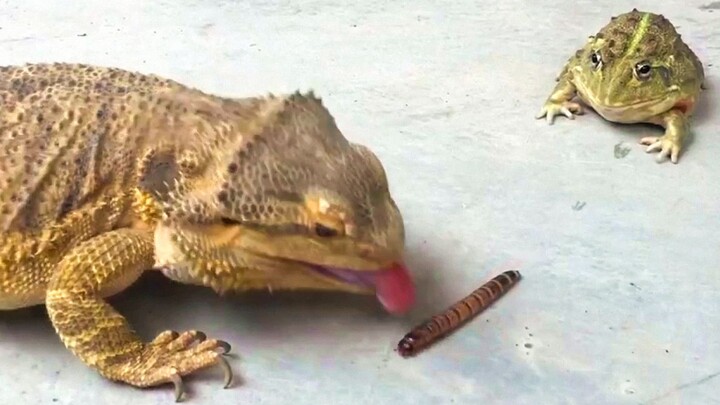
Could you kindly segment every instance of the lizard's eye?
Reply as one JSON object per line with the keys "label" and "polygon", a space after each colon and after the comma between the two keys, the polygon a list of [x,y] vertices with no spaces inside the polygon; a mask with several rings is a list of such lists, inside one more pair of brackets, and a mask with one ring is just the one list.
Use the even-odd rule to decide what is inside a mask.
{"label": "lizard's eye", "polygon": [[314,230],[317,235],[321,237],[331,237],[338,236],[340,232],[337,230],[324,225],[319,223],[315,223],[314,228]]}
{"label": "lizard's eye", "polygon": [[601,64],[602,63],[602,59],[601,54],[597,51],[596,51],[591,54],[590,60],[593,67],[597,69]]}
{"label": "lizard's eye", "polygon": [[637,64],[636,64],[634,69],[636,76],[640,79],[647,79],[650,75],[652,68],[650,64],[646,62],[641,62]]}
{"label": "lizard's eye", "polygon": [[240,221],[230,218],[226,217],[222,217],[221,220],[221,222],[225,225],[229,226],[236,225],[240,225],[241,223]]}

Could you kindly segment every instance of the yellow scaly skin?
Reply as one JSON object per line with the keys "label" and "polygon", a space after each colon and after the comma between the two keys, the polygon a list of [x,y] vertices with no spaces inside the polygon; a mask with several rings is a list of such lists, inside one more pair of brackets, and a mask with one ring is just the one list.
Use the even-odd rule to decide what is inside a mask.
{"label": "yellow scaly skin", "polygon": [[179,333],[167,330],[146,343],[104,299],[129,287],[145,270],[158,269],[173,280],[210,287],[220,293],[258,289],[305,289],[371,293],[373,288],[349,283],[315,270],[315,265],[340,267],[371,273],[402,259],[404,236],[402,217],[391,197],[383,167],[372,152],[345,139],[320,101],[311,94],[242,99],[219,98],[162,78],[109,68],[72,64],[40,64],[0,68],[0,311],[45,304],[57,335],[74,355],[105,377],[141,388],[173,382],[178,401],[184,391],[181,377],[214,364],[224,366],[228,387],[233,373],[221,354],[230,351],[229,345],[195,330]]}
{"label": "yellow scaly skin", "polygon": [[606,120],[619,123],[648,123],[665,127],[665,134],[661,137],[643,137],[639,143],[647,145],[646,152],[659,151],[658,160],[668,157],[676,164],[684,142],[689,132],[689,120],[695,108],[697,99],[703,85],[704,75],[702,64],[690,48],[684,43],[672,24],[665,16],[635,10],[615,17],[569,59],[557,79],[557,84],[536,118],[546,117],[550,125],[556,115],[563,115],[570,119],[583,112],[580,104],[572,100],[576,95]]}

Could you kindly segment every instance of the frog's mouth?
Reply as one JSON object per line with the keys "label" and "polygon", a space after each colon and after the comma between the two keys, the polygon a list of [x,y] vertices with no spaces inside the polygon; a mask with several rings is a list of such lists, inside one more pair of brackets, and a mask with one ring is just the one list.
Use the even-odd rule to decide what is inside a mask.
{"label": "frog's mouth", "polygon": [[657,106],[670,104],[671,106],[675,102],[674,98],[668,96],[671,94],[669,93],[662,96],[651,99],[648,99],[634,102],[620,103],[609,103],[601,102],[598,100],[593,102],[594,105],[597,105],[608,111],[615,111],[619,112],[631,109],[634,110],[651,110]]}
{"label": "frog's mouth", "polygon": [[596,96],[593,92],[589,92],[585,86],[579,85],[577,94],[584,102],[592,107],[599,115],[608,120],[621,123],[635,123],[644,121],[652,117],[667,111],[674,107],[678,102],[679,88],[675,86],[670,87],[667,91],[660,95],[649,99],[644,99],[633,102],[628,102],[610,103]]}

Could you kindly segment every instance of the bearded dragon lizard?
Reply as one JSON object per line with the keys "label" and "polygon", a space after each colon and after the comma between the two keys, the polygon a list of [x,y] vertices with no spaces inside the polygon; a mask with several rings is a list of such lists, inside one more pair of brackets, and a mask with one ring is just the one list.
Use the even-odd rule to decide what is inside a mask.
{"label": "bearded dragon lizard", "polygon": [[106,67],[58,63],[0,67],[0,311],[44,304],[59,339],[77,358],[106,378],[140,388],[174,383],[177,401],[184,393],[182,377],[216,364],[224,367],[226,388],[232,382],[232,370],[223,356],[231,345],[196,330],[163,332],[146,342],[105,299],[129,287],[146,271],[160,271],[171,280],[210,288],[220,294],[256,289],[333,290],[354,293],[375,293],[388,312],[400,313],[409,309],[414,299],[413,282],[402,260],[405,234],[401,213],[392,198],[382,163],[368,148],[347,141],[321,100],[311,92],[238,99],[216,96],[162,77]]}

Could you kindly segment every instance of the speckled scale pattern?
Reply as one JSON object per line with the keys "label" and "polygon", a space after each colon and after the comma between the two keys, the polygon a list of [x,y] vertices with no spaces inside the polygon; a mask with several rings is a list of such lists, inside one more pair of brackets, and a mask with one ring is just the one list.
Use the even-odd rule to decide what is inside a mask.
{"label": "speckled scale pattern", "polygon": [[12,91],[21,102],[25,97],[31,97],[31,102],[41,98],[50,98],[54,96],[61,96],[70,90],[75,94],[83,94],[89,96],[119,96],[132,93],[140,96],[147,95],[162,88],[182,88],[180,84],[171,80],[152,75],[147,75],[115,68],[86,65],[80,65],[61,63],[51,64],[30,64],[22,66],[6,66],[0,67],[0,89],[4,91]]}
{"label": "speckled scale pattern", "polygon": [[128,176],[118,176],[117,167],[131,167],[136,154],[133,149],[138,137],[136,132],[128,131],[134,124],[135,115],[128,114],[123,102],[135,97],[140,101],[144,94],[159,88],[177,86],[169,81],[114,69],[83,66],[79,69],[65,64],[0,67],[0,95],[6,107],[0,113],[0,183],[2,189],[0,196],[0,231],[37,230],[77,208],[92,194],[114,189],[129,181]]}

